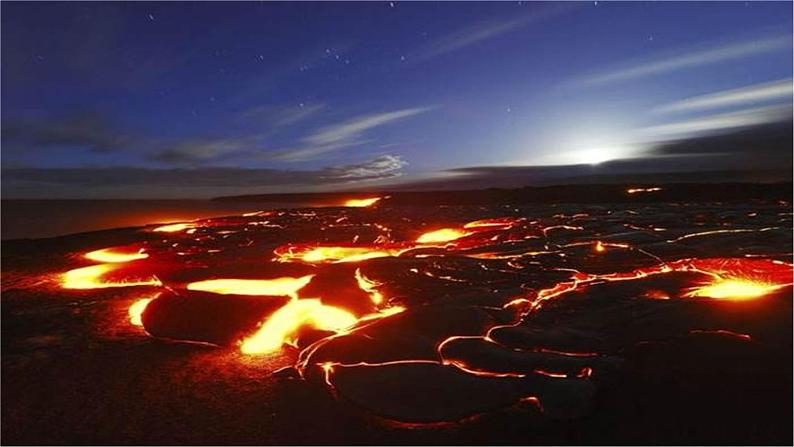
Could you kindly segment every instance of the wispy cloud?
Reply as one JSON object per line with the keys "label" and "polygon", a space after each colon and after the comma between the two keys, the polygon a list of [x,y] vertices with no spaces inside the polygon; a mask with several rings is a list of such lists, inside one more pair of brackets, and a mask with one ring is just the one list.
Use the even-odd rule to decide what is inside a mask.
{"label": "wispy cloud", "polygon": [[792,98],[792,78],[782,80],[743,87],[689,98],[657,107],[654,111],[659,113],[680,112],[718,108],[779,99],[785,99],[790,103]]}
{"label": "wispy cloud", "polygon": [[266,126],[275,130],[297,124],[315,116],[326,108],[326,104],[317,103],[315,104],[306,104],[283,106],[263,105],[250,108],[240,113],[239,118],[244,121],[251,122]]}
{"label": "wispy cloud", "polygon": [[647,127],[639,130],[636,135],[641,139],[648,141],[656,141],[691,136],[697,134],[735,129],[782,121],[790,118],[792,114],[792,106],[788,104],[746,109],[726,113],[711,115],[679,122]]}
{"label": "wispy cloud", "polygon": [[451,33],[428,43],[410,55],[410,60],[417,61],[429,59],[462,49],[516,30],[572,9],[573,4],[559,4],[552,7],[546,7],[529,14],[524,14],[517,18],[499,21],[483,21]]}
{"label": "wispy cloud", "polygon": [[223,193],[249,193],[259,191],[283,191],[284,187],[303,189],[318,187],[325,189],[348,187],[353,183],[383,180],[399,176],[401,168],[407,164],[401,157],[394,155],[384,155],[359,164],[336,166],[313,170],[250,169],[226,167],[206,167],[191,169],[178,168],[160,169],[133,167],[87,168],[3,168],[3,194],[8,197],[188,197],[192,198]]}
{"label": "wispy cloud", "polygon": [[334,151],[366,142],[365,133],[369,130],[406,118],[430,111],[434,107],[418,107],[388,112],[358,116],[347,121],[321,128],[310,135],[302,139],[300,147],[273,154],[270,158],[285,161],[300,161],[310,159]]}
{"label": "wispy cloud", "polygon": [[339,166],[326,169],[326,173],[324,178],[331,179],[346,180],[379,179],[395,177],[400,175],[400,170],[408,164],[403,158],[397,155],[383,155],[364,163]]}
{"label": "wispy cloud", "polygon": [[220,157],[249,150],[257,144],[257,137],[242,137],[240,138],[191,138],[178,140],[161,146],[149,157],[153,160],[176,166],[192,167],[210,162]]}
{"label": "wispy cloud", "polygon": [[114,126],[112,122],[100,113],[86,112],[77,112],[61,116],[16,120],[2,123],[2,140],[5,148],[29,150],[44,149],[51,147],[75,147],[89,150],[95,152],[107,152],[125,148],[137,140],[131,135]]}
{"label": "wispy cloud", "polygon": [[593,74],[579,80],[581,85],[598,85],[622,81],[716,63],[724,61],[739,59],[758,54],[770,52],[784,48],[791,44],[791,35],[784,35],[740,42],[736,42],[731,44],[692,51],[682,54],[665,58],[660,58],[627,66],[604,72]]}

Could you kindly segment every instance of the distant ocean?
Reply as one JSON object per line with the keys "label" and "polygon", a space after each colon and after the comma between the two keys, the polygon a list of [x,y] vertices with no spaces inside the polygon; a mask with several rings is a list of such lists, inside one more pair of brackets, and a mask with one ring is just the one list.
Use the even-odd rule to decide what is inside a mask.
{"label": "distant ocean", "polygon": [[164,223],[240,214],[270,209],[308,206],[308,204],[240,202],[229,202],[202,200],[2,200],[0,233],[3,240],[26,238],[43,238],[99,230],[143,225],[155,223]]}

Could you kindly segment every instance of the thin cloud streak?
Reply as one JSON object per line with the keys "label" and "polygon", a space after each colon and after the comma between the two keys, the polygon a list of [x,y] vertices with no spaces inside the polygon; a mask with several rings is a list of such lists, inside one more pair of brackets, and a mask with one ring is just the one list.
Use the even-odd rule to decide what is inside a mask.
{"label": "thin cloud streak", "polygon": [[654,111],[660,113],[681,112],[697,110],[718,108],[750,103],[786,98],[790,103],[792,96],[792,78],[747,86],[694,97],[674,102],[658,107]]}
{"label": "thin cloud streak", "polygon": [[434,109],[434,107],[418,107],[389,112],[365,115],[359,116],[344,122],[321,128],[312,134],[302,139],[302,146],[298,148],[280,152],[268,157],[276,160],[285,161],[302,161],[348,147],[364,143],[364,133],[371,129],[413,116],[424,113]]}
{"label": "thin cloud streak", "polygon": [[519,29],[542,20],[549,18],[572,9],[572,5],[568,4],[563,6],[557,5],[553,8],[540,10],[512,20],[481,22],[462,29],[442,37],[425,45],[409,56],[411,61],[422,61],[440,56],[474,45],[487,40]]}
{"label": "thin cloud streak", "polygon": [[641,139],[647,141],[656,141],[691,136],[697,134],[734,129],[772,123],[784,120],[792,114],[792,105],[776,105],[766,107],[754,108],[707,116],[684,121],[648,127],[639,130],[636,135]]}
{"label": "thin cloud streak", "polygon": [[579,84],[592,86],[605,84],[649,76],[720,62],[737,59],[782,49],[791,44],[791,37],[787,35],[747,41],[691,52],[678,56],[638,64],[613,71],[596,74],[579,80]]}

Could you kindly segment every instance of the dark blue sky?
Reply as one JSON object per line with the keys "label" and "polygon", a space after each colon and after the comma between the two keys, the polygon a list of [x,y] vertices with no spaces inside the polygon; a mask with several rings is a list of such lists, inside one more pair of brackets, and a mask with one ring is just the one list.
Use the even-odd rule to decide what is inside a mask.
{"label": "dark blue sky", "polygon": [[163,197],[335,189],[443,178],[449,169],[488,166],[599,164],[613,159],[652,158],[652,148],[661,142],[772,122],[791,115],[792,4],[747,2],[563,3],[241,3],[28,3],[2,2],[3,193],[5,197]]}

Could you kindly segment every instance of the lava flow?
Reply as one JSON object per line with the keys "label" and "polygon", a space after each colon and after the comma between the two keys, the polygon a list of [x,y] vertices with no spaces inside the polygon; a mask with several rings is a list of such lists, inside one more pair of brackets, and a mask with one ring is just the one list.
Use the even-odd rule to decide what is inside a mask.
{"label": "lava flow", "polygon": [[339,331],[349,327],[359,320],[351,313],[335,307],[325,305],[318,299],[299,299],[291,302],[274,313],[260,328],[254,335],[244,340],[241,345],[241,351],[246,354],[263,354],[279,350],[284,344],[296,346],[296,340],[299,330],[307,326],[324,331]]}
{"label": "lava flow", "polygon": [[[673,257],[666,253],[688,253],[685,244],[754,230],[743,228],[670,233],[666,239],[656,235],[659,228],[674,228],[675,222],[651,222],[628,210],[608,225],[598,222],[610,214],[571,212],[540,218],[499,217],[445,225],[411,222],[407,225],[358,222],[338,208],[326,215],[312,211],[256,213],[202,224],[200,236],[189,237],[198,225],[191,223],[168,224],[145,232],[164,233],[145,243],[90,251],[82,257],[100,263],[62,273],[61,286],[71,289],[143,286],[160,287],[158,295],[136,299],[127,311],[130,323],[157,337],[235,347],[244,355],[261,355],[292,348],[298,349],[295,370],[308,381],[318,372],[320,383],[339,395],[355,400],[358,386],[385,386],[413,373],[414,380],[429,380],[445,395],[466,395],[466,385],[489,390],[449,415],[435,408],[426,418],[374,411],[392,420],[437,422],[465,418],[480,411],[477,402],[499,398],[499,403],[531,402],[547,415],[566,411],[554,398],[561,388],[592,387],[592,378],[609,373],[617,362],[583,332],[564,327],[565,318],[586,318],[588,301],[564,297],[586,296],[594,287],[628,285],[635,306],[670,305],[688,302],[712,307],[711,300],[740,301],[766,297],[792,284],[792,264],[759,257]],[[714,334],[747,342],[754,340],[742,328],[714,327],[699,320],[683,334]],[[304,233],[318,226],[324,231],[351,231],[339,237],[326,233],[307,239]],[[345,206],[372,206],[381,198],[357,199]],[[543,315],[558,312],[553,329],[543,326]],[[378,380],[358,382],[359,374],[381,374]],[[575,306],[576,312],[556,311],[557,304]],[[300,233],[290,230],[297,223],[306,225]],[[235,276],[233,261],[244,265]],[[775,232],[769,224],[756,231]],[[579,390],[572,395],[587,396],[589,392]],[[388,211],[379,208],[362,216]],[[419,234],[415,228],[432,229]],[[598,326],[586,321],[582,327]]]}
{"label": "lava flow", "polygon": [[187,223],[177,223],[173,224],[169,224],[157,227],[151,231],[157,232],[174,233],[195,228],[195,224]]}
{"label": "lava flow", "polygon": [[359,262],[377,258],[390,257],[396,257],[408,249],[394,246],[330,246],[307,244],[301,245],[289,245],[277,248],[274,252],[278,261],[283,262],[291,262],[298,261],[312,264],[323,263],[340,263]]}
{"label": "lava flow", "polygon": [[106,263],[121,263],[148,258],[148,254],[141,249],[133,251],[122,250],[115,248],[106,248],[104,249],[96,250],[85,254],[84,257],[91,260]]}
{"label": "lava flow", "polygon": [[114,279],[109,279],[107,276],[120,268],[113,264],[101,264],[70,270],[62,275],[61,283],[64,288],[71,289],[94,289],[118,287],[147,286],[159,286],[163,284],[157,278],[153,276],[143,279],[130,278]]}
{"label": "lava flow", "polygon": [[713,281],[694,288],[685,295],[689,297],[704,297],[718,299],[741,300],[746,300],[761,297],[781,288],[788,284],[772,284],[749,279],[733,278],[720,278]]}
{"label": "lava flow", "polygon": [[212,292],[218,294],[275,296],[287,296],[297,298],[297,291],[310,282],[314,275],[308,275],[298,278],[285,277],[265,280],[247,279],[217,279],[207,280],[189,283],[186,288],[188,290]]}
{"label": "lava flow", "polygon": [[352,199],[348,200],[344,202],[344,207],[369,207],[374,205],[381,201],[384,198],[378,197],[372,197],[374,198]]}
{"label": "lava flow", "polygon": [[150,302],[155,298],[145,298],[136,301],[129,308],[128,312],[130,323],[136,326],[143,326],[142,318],[141,316]]}

